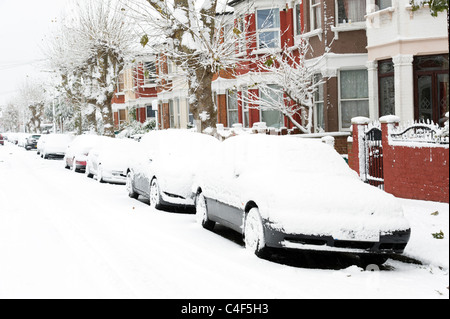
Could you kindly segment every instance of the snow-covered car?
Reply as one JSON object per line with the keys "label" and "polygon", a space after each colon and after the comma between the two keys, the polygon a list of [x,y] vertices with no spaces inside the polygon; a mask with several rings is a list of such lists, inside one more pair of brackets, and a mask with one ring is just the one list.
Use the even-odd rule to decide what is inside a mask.
{"label": "snow-covered car", "polygon": [[41,135],[39,134],[34,134],[30,136],[29,136],[26,141],[25,145],[25,149],[28,150],[37,149],[37,145],[39,138],[40,140]]}
{"label": "snow-covered car", "polygon": [[129,139],[109,138],[105,138],[105,141],[101,143],[92,149],[87,158],[86,171],[87,177],[96,177],[99,182],[106,182],[124,184],[126,183],[126,178],[127,170],[130,164],[131,155],[138,145],[136,141]]}
{"label": "snow-covered car", "polygon": [[242,234],[247,248],[259,256],[263,256],[267,248],[273,248],[334,251],[360,254],[361,259],[370,263],[383,264],[387,259],[386,255],[393,253],[402,254],[409,240],[411,231],[402,209],[396,198],[375,187],[363,183],[355,172],[351,170],[339,154],[331,146],[312,140],[276,136],[256,135],[243,135],[230,138],[219,147],[217,152],[197,177],[195,184],[197,220],[204,228],[211,230],[219,223]]}
{"label": "snow-covered car", "polygon": [[45,144],[46,140],[49,135],[50,134],[46,134],[41,136],[37,143],[36,150],[37,148],[37,155],[41,155],[41,153]]}
{"label": "snow-covered car", "polygon": [[50,135],[45,135],[40,139],[44,138],[44,143],[40,145],[40,153],[41,157],[45,159],[54,158],[64,158],[66,150],[68,146],[73,140],[73,136],[64,134],[48,134]]}
{"label": "snow-covered car", "polygon": [[65,168],[69,168],[76,172],[84,172],[86,168],[87,160],[88,155],[91,150],[107,138],[100,136],[87,134],[89,135],[81,135],[76,137],[68,146],[66,150],[65,157]]}
{"label": "snow-covered car", "polygon": [[4,138],[2,134],[0,134],[0,145],[2,145],[3,147],[4,143]]}
{"label": "snow-covered car", "polygon": [[21,147],[25,148],[27,141],[27,140],[31,135],[32,134],[24,133],[18,133],[17,145],[20,147]]}
{"label": "snow-covered car", "polygon": [[192,193],[192,185],[195,174],[201,169],[201,160],[206,157],[220,142],[211,136],[186,130],[165,130],[151,132],[143,136],[139,144],[139,150],[135,155],[131,165],[127,171],[127,190],[130,197],[135,198],[141,195],[149,199],[152,207],[158,208],[167,206],[189,208],[194,206],[195,194]]}

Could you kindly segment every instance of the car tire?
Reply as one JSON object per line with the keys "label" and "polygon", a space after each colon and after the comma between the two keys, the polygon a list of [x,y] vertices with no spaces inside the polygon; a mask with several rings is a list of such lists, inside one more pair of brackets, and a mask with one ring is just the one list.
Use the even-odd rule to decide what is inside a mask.
{"label": "car tire", "polygon": [[378,267],[381,266],[386,263],[389,258],[388,256],[382,255],[377,255],[365,254],[359,256],[361,264],[361,266],[365,269],[372,268],[369,266],[374,266],[374,265]]}
{"label": "car tire", "polygon": [[153,178],[153,179],[150,184],[150,192],[149,197],[150,201],[150,205],[152,208],[159,209],[161,205],[161,199],[160,188],[158,182],[156,178]]}
{"label": "car tire", "polygon": [[252,208],[248,213],[245,219],[244,232],[244,238],[245,248],[256,255],[261,258],[265,256],[266,250],[267,250],[265,240],[263,223],[258,208]]}
{"label": "car tire", "polygon": [[139,194],[135,192],[133,185],[133,175],[131,171],[127,173],[126,183],[126,187],[128,194],[129,197],[135,199],[137,199],[139,196]]}
{"label": "car tire", "polygon": [[93,177],[93,175],[90,171],[89,165],[87,163],[86,168],[86,172],[85,172],[87,177],[92,179]]}
{"label": "car tire", "polygon": [[203,227],[203,228],[208,230],[211,231],[214,229],[216,223],[210,220],[209,219],[208,215],[208,211],[206,199],[202,193],[201,192],[197,194],[195,203],[196,205],[196,219],[197,223]]}

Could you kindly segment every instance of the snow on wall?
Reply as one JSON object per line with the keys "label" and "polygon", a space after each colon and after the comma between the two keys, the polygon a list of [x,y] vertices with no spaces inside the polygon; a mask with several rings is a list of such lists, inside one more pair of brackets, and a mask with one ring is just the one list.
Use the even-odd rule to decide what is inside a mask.
{"label": "snow on wall", "polygon": [[[449,203],[449,153],[448,138],[440,139],[439,142],[431,143],[435,138],[430,135],[426,137],[429,141],[424,141],[425,136],[413,136],[409,139],[398,136],[392,139],[392,134],[404,132],[405,128],[396,126],[399,120],[385,119],[380,119],[383,139],[384,187],[385,191],[399,197],[403,198],[425,200]],[[370,123],[355,121],[353,127],[353,144],[349,153],[349,163],[350,167],[361,175],[360,166],[361,168],[361,151],[363,142],[361,137]],[[440,133],[445,132],[445,128],[440,130]],[[427,124],[431,127],[438,129],[431,124]]]}

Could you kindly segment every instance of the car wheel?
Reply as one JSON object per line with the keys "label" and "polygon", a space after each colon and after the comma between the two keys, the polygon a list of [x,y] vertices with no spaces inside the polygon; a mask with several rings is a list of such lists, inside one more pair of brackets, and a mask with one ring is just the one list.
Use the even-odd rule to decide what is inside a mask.
{"label": "car wheel", "polygon": [[371,266],[381,266],[385,263],[386,263],[389,258],[388,256],[381,255],[377,255],[365,254],[364,255],[360,255],[361,266],[365,269],[369,268]]}
{"label": "car wheel", "polygon": [[211,231],[213,230],[215,226],[215,222],[209,220],[208,216],[208,212],[206,200],[203,194],[199,193],[196,198],[196,217],[197,223],[203,227],[204,228]]}
{"label": "car wheel", "polygon": [[139,195],[135,191],[133,185],[133,176],[131,172],[132,171],[128,172],[126,180],[126,188],[128,192],[128,195],[130,198],[137,199]]}
{"label": "car wheel", "polygon": [[160,190],[158,182],[156,178],[155,178],[151,181],[150,190],[150,206],[157,209],[160,208],[161,203],[161,199]]}
{"label": "car wheel", "polygon": [[87,164],[86,167],[86,172],[85,172],[87,177],[89,178],[93,178],[93,175],[90,171],[89,164]]}
{"label": "car wheel", "polygon": [[244,240],[246,249],[251,252],[255,254],[259,257],[263,257],[266,250],[263,222],[259,212],[259,208],[252,208],[247,215],[245,220],[244,233]]}

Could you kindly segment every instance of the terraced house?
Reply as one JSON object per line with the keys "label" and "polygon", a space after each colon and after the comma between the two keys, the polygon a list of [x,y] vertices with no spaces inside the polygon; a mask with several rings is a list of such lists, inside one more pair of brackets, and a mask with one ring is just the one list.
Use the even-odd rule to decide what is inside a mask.
{"label": "terraced house", "polygon": [[[307,41],[310,46],[306,64],[314,69],[314,81],[321,84],[314,96],[313,133],[338,132],[342,134],[351,131],[351,118],[362,116],[375,120],[384,115],[390,114],[399,116],[404,121],[425,119],[443,123],[449,104],[448,55],[448,33],[445,13],[433,18],[427,8],[413,9],[407,0],[229,0],[228,11],[220,14],[231,16],[229,28],[233,28],[246,35],[236,41],[236,56],[240,61],[233,70],[223,70],[213,79],[213,89],[218,112],[218,122],[227,128],[239,123],[245,128],[251,128],[255,123],[265,122],[268,127],[293,129],[293,122],[276,110],[264,110],[258,107],[259,102],[273,97],[264,95],[256,84],[255,75],[259,80],[270,75],[259,72],[257,62],[269,53],[287,51],[295,53],[300,43]],[[183,79],[183,73],[175,64],[158,57],[159,71],[164,80],[158,81],[159,122],[161,128],[186,128],[194,122],[190,117],[186,79]],[[256,97],[254,103],[249,102],[249,95]],[[295,121],[302,122],[299,114],[294,117]]]}

